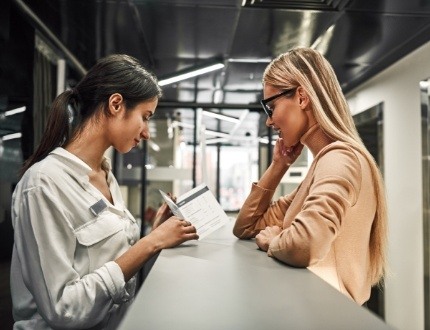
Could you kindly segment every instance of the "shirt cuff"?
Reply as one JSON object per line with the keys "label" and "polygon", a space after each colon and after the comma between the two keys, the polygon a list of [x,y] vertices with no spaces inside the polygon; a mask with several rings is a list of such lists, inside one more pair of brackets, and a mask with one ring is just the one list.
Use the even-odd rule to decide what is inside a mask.
{"label": "shirt cuff", "polygon": [[130,295],[127,291],[125,287],[126,285],[122,271],[118,264],[114,261],[110,261],[96,271],[102,278],[114,303],[119,304],[126,302],[130,299]]}

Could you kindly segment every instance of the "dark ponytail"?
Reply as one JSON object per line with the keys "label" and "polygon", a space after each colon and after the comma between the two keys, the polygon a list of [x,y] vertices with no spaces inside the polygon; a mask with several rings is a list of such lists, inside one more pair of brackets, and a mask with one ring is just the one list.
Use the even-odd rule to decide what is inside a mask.
{"label": "dark ponytail", "polygon": [[25,162],[20,174],[23,175],[28,168],[35,163],[43,159],[55,148],[62,145],[65,140],[69,137],[69,119],[68,106],[73,93],[70,89],[61,94],[53,101],[44,132],[40,143],[36,150]]}
{"label": "dark ponytail", "polygon": [[74,89],[63,92],[53,101],[45,130],[38,148],[28,159],[21,170],[21,176],[35,163],[42,160],[56,147],[65,146],[79,134],[90,119],[99,115],[109,116],[108,105],[109,97],[116,92],[122,95],[127,111],[131,110],[139,103],[161,97],[161,90],[155,76],[144,68],[137,59],[127,55],[111,55],[99,60],[96,65],[92,67]]}

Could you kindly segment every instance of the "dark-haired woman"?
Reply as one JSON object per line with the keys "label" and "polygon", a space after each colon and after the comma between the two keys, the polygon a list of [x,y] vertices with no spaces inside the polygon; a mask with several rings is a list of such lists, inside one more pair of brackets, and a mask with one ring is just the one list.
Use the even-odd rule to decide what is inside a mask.
{"label": "dark-haired woman", "polygon": [[[15,324],[13,329],[115,329],[134,296],[136,285],[136,274],[148,259],[162,249],[175,246],[185,241],[198,238],[195,228],[188,222],[172,217],[163,222],[146,237],[139,239],[139,229],[134,218],[126,208],[117,182],[111,171],[109,161],[104,155],[107,149],[111,146],[121,153],[127,152],[138,144],[141,139],[149,139],[148,121],[155,111],[161,92],[155,77],[143,68],[137,60],[125,55],[111,55],[98,61],[72,91],[68,90],[57,97],[53,103],[46,130],[38,148],[25,164],[22,171],[22,177],[13,195],[12,214],[15,238],[11,269],[11,286]],[[163,207],[158,215],[168,219],[167,207]]]}

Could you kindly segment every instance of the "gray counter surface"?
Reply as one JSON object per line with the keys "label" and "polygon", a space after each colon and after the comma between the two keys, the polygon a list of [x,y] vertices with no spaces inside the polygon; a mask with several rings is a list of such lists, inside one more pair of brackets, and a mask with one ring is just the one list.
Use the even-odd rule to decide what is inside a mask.
{"label": "gray counter surface", "polygon": [[187,330],[292,329],[296,330],[327,329],[333,330],[372,329],[393,329],[365,308],[359,306],[308,270],[290,267],[275,260],[259,249],[253,240],[239,240],[233,236],[230,223],[201,241],[191,241],[175,248],[162,251],[120,326],[119,330],[134,330],[138,329],[159,330],[183,329]]}

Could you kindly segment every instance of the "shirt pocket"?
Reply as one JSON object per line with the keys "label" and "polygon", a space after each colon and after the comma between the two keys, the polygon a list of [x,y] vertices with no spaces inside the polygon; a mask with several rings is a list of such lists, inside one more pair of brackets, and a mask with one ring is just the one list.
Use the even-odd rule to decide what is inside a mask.
{"label": "shirt pocket", "polygon": [[109,261],[113,261],[127,249],[129,245],[124,230],[124,225],[120,218],[110,213],[105,215],[100,214],[95,221],[75,229],[74,233],[78,243],[76,248],[75,257],[75,266],[80,272],[91,272],[99,268]]}
{"label": "shirt pocket", "polygon": [[85,246],[90,246],[95,244],[115,234],[123,229],[122,223],[114,216],[99,216],[94,222],[85,225],[79,228],[75,229],[74,233],[79,243]]}

